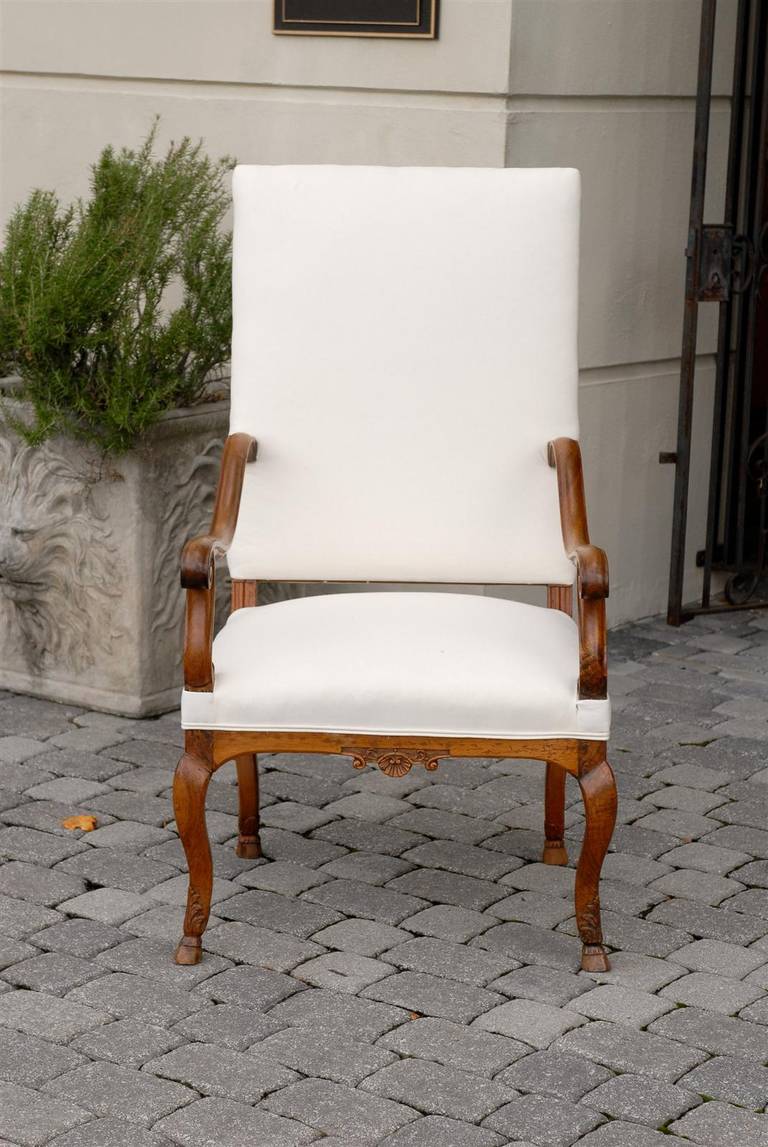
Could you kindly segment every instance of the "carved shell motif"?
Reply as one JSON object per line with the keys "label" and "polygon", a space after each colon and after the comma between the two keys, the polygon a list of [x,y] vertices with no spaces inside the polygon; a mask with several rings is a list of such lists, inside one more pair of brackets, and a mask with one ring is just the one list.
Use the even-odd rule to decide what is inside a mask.
{"label": "carved shell motif", "polygon": [[421,750],[357,749],[346,748],[341,752],[353,756],[353,764],[356,769],[363,769],[369,764],[376,764],[382,772],[391,777],[398,778],[406,775],[415,764],[421,764],[429,771],[437,770],[439,758],[448,754],[444,749],[437,753]]}

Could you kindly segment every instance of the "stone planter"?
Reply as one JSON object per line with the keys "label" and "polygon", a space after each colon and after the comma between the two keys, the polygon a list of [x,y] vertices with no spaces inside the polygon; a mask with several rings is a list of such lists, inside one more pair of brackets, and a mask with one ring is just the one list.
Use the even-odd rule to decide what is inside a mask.
{"label": "stone planter", "polygon": [[[185,539],[209,528],[221,449],[228,428],[228,402],[220,401],[169,413],[148,433],[141,446],[122,456],[105,458],[90,446],[59,437],[39,447],[28,447],[8,425],[7,416],[25,410],[16,400],[7,397],[0,408],[0,688],[128,716],[154,715],[175,708],[179,701],[184,602],[179,580],[179,554]],[[226,574],[220,579],[222,597],[227,597]]]}

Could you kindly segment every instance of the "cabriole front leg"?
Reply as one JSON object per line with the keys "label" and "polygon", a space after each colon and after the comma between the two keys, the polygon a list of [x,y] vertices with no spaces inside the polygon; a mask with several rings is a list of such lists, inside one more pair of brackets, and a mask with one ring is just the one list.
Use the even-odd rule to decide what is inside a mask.
{"label": "cabriole front leg", "polygon": [[603,941],[599,893],[599,884],[602,864],[609,846],[615,823],[617,806],[617,795],[614,776],[607,761],[603,761],[578,778],[585,807],[586,827],[575,879],[575,906],[578,930],[583,944],[581,963],[582,970],[590,972],[603,972],[611,969]]}
{"label": "cabriole front leg", "polygon": [[173,800],[176,823],[188,863],[189,879],[187,905],[183,928],[184,933],[175,953],[176,964],[189,965],[198,964],[202,955],[202,936],[209,918],[213,879],[212,858],[205,817],[205,799],[213,767],[211,763],[187,751],[180,760],[174,775]]}

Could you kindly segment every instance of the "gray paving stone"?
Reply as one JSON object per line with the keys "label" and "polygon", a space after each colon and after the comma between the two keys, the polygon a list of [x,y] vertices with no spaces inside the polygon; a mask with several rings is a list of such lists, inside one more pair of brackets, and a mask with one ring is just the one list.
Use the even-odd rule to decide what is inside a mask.
{"label": "gray paving stone", "polygon": [[547,1048],[553,1041],[566,1032],[584,1023],[584,1017],[572,1011],[525,999],[516,999],[507,1001],[479,1016],[474,1025],[485,1030],[509,1036],[540,1050]]}
{"label": "gray paving stone", "polygon": [[325,813],[340,817],[358,818],[366,821],[385,822],[400,814],[411,811],[407,801],[393,796],[371,792],[361,792],[343,796],[339,799],[325,806]]}
{"label": "gray paving stone", "polygon": [[394,969],[390,964],[353,953],[336,951],[312,959],[293,969],[293,976],[300,981],[313,986],[356,994],[363,989],[394,973]]}
{"label": "gray paving stone", "polygon": [[349,1039],[344,1041],[319,1040],[317,1031],[311,1027],[285,1029],[273,1034],[251,1049],[260,1055],[264,1055],[304,1075],[322,1078],[355,1087],[365,1078],[396,1060],[397,1056],[381,1047],[375,1047]]}
{"label": "gray paving stone", "polygon": [[327,875],[313,868],[290,861],[273,861],[251,869],[238,877],[238,885],[275,892],[290,896],[294,896],[329,879]]}
{"label": "gray paving stone", "polygon": [[412,1012],[467,1023],[479,1015],[504,1002],[504,997],[484,989],[418,972],[402,972],[388,977],[366,989],[364,993],[365,997],[405,1008]]}
{"label": "gray paving stone", "polygon": [[673,785],[679,785],[711,791],[723,784],[723,774],[721,770],[697,765],[690,763],[668,766],[655,773],[651,779],[655,781]]}
{"label": "gray paving stone", "polygon": [[[176,875],[150,888],[149,895],[154,899],[162,903],[173,904],[179,906],[186,906],[188,891],[188,875]],[[214,876],[211,899],[213,906],[225,899],[242,891],[242,885],[230,880],[224,880]]]}
{"label": "gray paving stone", "polygon": [[500,992],[510,997],[530,999],[557,1006],[566,1005],[578,996],[590,990],[592,982],[588,977],[556,969],[528,965],[519,968],[487,984],[490,990]]}
{"label": "gray paving stone", "polygon": [[517,858],[491,852],[486,848],[463,844],[453,841],[432,840],[402,854],[402,859],[421,866],[440,869],[475,878],[493,881],[516,868],[521,866],[523,862]]}
{"label": "gray paving stone", "polygon": [[635,991],[656,992],[667,984],[684,974],[683,968],[670,960],[659,960],[653,955],[639,955],[635,952],[611,952],[611,972],[593,972],[582,974],[579,978],[587,983],[592,980],[602,984],[620,984]]}
{"label": "gray paving stone", "polygon": [[268,795],[280,800],[291,801],[309,805],[324,806],[344,795],[345,787],[329,779],[297,775],[280,771],[266,769],[260,764],[260,794]]}
{"label": "gray paving stone", "polygon": [[728,977],[696,972],[682,977],[663,989],[661,994],[674,1002],[718,1012],[727,1015],[734,1015],[764,994],[763,989]]}
{"label": "gray paving stone", "polygon": [[66,1044],[75,1036],[105,1022],[110,1018],[107,1013],[74,1000],[62,999],[39,992],[21,989],[0,995],[0,1026],[6,1027],[53,1042]]}
{"label": "gray paving stone", "polygon": [[83,1065],[44,1084],[45,1091],[62,1099],[67,1100],[97,1114],[111,1116],[149,1127],[157,1120],[192,1101],[196,1094],[189,1089],[144,1073],[110,1063],[99,1062]]}
{"label": "gray paving stone", "polygon": [[[109,749],[108,755],[116,760],[142,766],[149,765],[157,767],[164,766],[166,777],[170,780],[179,756],[178,750],[175,745],[140,741],[129,741],[116,744]],[[130,726],[124,724],[115,731],[131,733]]]}
{"label": "gray paving stone", "polygon": [[0,970],[7,968],[36,954],[37,949],[31,945],[15,939],[0,937]]}
{"label": "gray paving stone", "polygon": [[738,894],[724,902],[723,907],[730,911],[741,912],[768,920],[768,889],[751,888]]}
{"label": "gray paving stone", "polygon": [[203,1006],[205,1001],[180,988],[164,984],[158,984],[135,975],[115,972],[101,977],[71,991],[62,1003],[72,1006],[85,1005],[85,1011],[96,1009],[100,1015],[105,1013],[122,1018],[132,1018],[160,1026],[171,1024]]}
{"label": "gray paving stone", "polygon": [[654,859],[667,852],[681,843],[680,836],[661,831],[652,827],[633,825],[618,825],[614,832],[610,846],[613,851],[632,854],[647,858]]}
{"label": "gray paving stone", "polygon": [[0,857],[23,861],[47,867],[83,851],[87,847],[74,837],[53,836],[49,833],[21,827],[0,828]]}
{"label": "gray paving stone", "polygon": [[31,785],[53,779],[53,773],[36,764],[31,760],[23,763],[13,763],[0,761],[0,788],[5,791],[19,796],[27,790]]}
{"label": "gray paving stone", "polygon": [[744,948],[717,940],[703,939],[689,944],[674,952],[671,957],[676,962],[691,970],[711,973],[736,979],[740,979],[766,964],[766,953]]}
{"label": "gray paving stone", "polygon": [[62,952],[83,959],[92,957],[119,942],[123,934],[111,926],[82,918],[74,918],[60,921],[34,934],[31,938],[35,946],[45,950]]}
{"label": "gray paving stone", "polygon": [[17,861],[12,861],[0,867],[0,893],[36,904],[52,907],[65,900],[84,892],[86,887],[83,881],[59,871],[52,871],[41,866]]}
{"label": "gray paving stone", "polygon": [[754,1110],[762,1110],[768,1103],[768,1070],[763,1066],[739,1057],[717,1056],[708,1060],[683,1077],[679,1082],[681,1086],[701,1095],[725,1101]]}
{"label": "gray paving stone", "polygon": [[61,902],[58,909],[67,915],[83,917],[116,926],[137,915],[152,904],[151,897],[118,889],[106,888],[98,888]]}
{"label": "gray paving stone", "polygon": [[0,894],[0,934],[7,938],[16,939],[22,939],[50,925],[60,922],[62,918],[60,913],[54,910],[40,906],[30,904],[18,899],[4,896]]}
{"label": "gray paving stone", "polygon": [[21,763],[45,751],[46,747],[44,743],[32,738],[12,735],[0,737],[0,761],[15,764]]}
{"label": "gray paving stone", "polygon": [[499,920],[491,914],[477,912],[473,910],[451,905],[434,905],[406,919],[401,923],[408,931],[436,937],[447,941],[464,942],[486,931]]}
{"label": "gray paving stone", "polygon": [[184,1084],[202,1094],[234,1099],[241,1102],[258,1103],[267,1093],[294,1083],[300,1076],[255,1048],[248,1054],[206,1043],[192,1043],[175,1049],[160,1057],[145,1063],[143,1071]]}
{"label": "gray paving stone", "polygon": [[642,1028],[673,1008],[673,1003],[646,992],[636,990],[622,985],[605,984],[595,988],[571,1001],[570,1008],[574,1011],[592,1019],[605,1020]]}
{"label": "gray paving stone", "polygon": [[217,913],[227,919],[238,920],[280,932],[286,932],[301,939],[306,939],[314,933],[340,920],[342,914],[324,906],[266,891],[255,889],[227,899],[217,907]]}
{"label": "gray paving stone", "polygon": [[475,941],[478,946],[507,954],[523,963],[541,964],[549,967],[574,971],[580,966],[580,945],[575,938],[556,932],[522,923],[511,922],[493,927],[478,936]]}
{"label": "gray paving stone", "polygon": [[426,1113],[477,1122],[518,1095],[511,1088],[454,1067],[417,1059],[399,1061],[383,1068],[363,1081],[361,1088],[388,1099],[392,1099]]}
{"label": "gray paving stone", "polygon": [[585,1058],[549,1049],[529,1054],[519,1059],[495,1078],[499,1081],[525,1093],[539,1093],[574,1102],[613,1076],[609,1070]]}
{"label": "gray paving stone", "polygon": [[587,1132],[593,1129],[603,1121],[603,1116],[582,1106],[550,1097],[529,1094],[517,1098],[488,1117],[483,1125],[506,1135],[524,1136],[542,1147],[568,1147]]}
{"label": "gray paving stone", "polygon": [[91,962],[63,953],[37,953],[31,957],[6,969],[3,974],[4,979],[15,986],[61,995],[75,987],[84,984],[102,974],[104,970]]}
{"label": "gray paving stone", "polygon": [[302,990],[302,985],[290,977],[271,970],[248,965],[241,965],[218,973],[199,984],[196,990],[203,1003],[204,997],[217,1002],[229,1003],[241,1006],[249,1005],[261,1010],[266,1010],[296,992]]}
{"label": "gray paving stone", "polygon": [[137,1068],[149,1060],[173,1049],[183,1042],[182,1036],[168,1031],[160,1027],[132,1019],[125,1019],[109,1023],[78,1036],[70,1046],[92,1059],[101,1059],[127,1067]]}
{"label": "gray paving stone", "polygon": [[85,1062],[85,1057],[75,1051],[27,1034],[5,1029],[0,1040],[0,1079],[32,1088],[38,1088],[46,1081],[73,1069]]}
{"label": "gray paving stone", "polygon": [[[63,837],[76,836],[82,838],[85,834],[77,830],[69,830],[64,827],[63,821],[74,814],[88,813],[88,809],[72,804],[46,800],[29,800],[0,813],[0,820],[8,825],[28,828]],[[99,823],[107,825],[113,818],[106,814],[100,814]]]}
{"label": "gray paving stone", "polygon": [[702,839],[703,843],[738,850],[746,850],[752,857],[768,858],[768,831],[759,828],[728,825],[717,829]]}
{"label": "gray paving stone", "polygon": [[468,844],[477,844],[500,831],[500,825],[456,812],[439,809],[420,808],[397,816],[390,822],[392,827],[412,832],[433,838],[453,840]]}
{"label": "gray paving stone", "polygon": [[[659,1034],[634,1030],[624,1025],[602,1021],[596,1021],[586,1026],[567,1033],[554,1043],[554,1050],[580,1055],[619,1072],[632,1072],[668,1082],[674,1082],[706,1058],[705,1053]],[[668,1017],[663,1017],[660,1024]]]}
{"label": "gray paving stone", "polygon": [[710,872],[703,872],[690,869],[679,869],[651,883],[651,888],[668,896],[682,897],[702,902],[709,905],[718,905],[723,901],[744,891],[745,886],[736,880],[716,875]]}
{"label": "gray paving stone", "polygon": [[409,1013],[402,1008],[325,989],[309,989],[298,993],[273,1007],[269,1013],[269,1019],[286,1026],[309,1026],[315,1029],[323,1039],[341,1041],[350,1039],[372,1041],[409,1019]]}
{"label": "gray paving stone", "polygon": [[671,871],[669,863],[623,853],[611,852],[605,858],[602,870],[602,879],[642,885],[646,885]]}
{"label": "gray paving stone", "polygon": [[314,883],[320,884],[324,875],[326,879],[334,878],[351,880],[376,885],[381,885],[411,870],[413,865],[403,859],[370,852],[354,852],[338,858],[323,866]]}
{"label": "gray paving stone", "polygon": [[390,1049],[404,1056],[433,1061],[484,1076],[492,1076],[515,1061],[530,1053],[528,1045],[505,1036],[480,1030],[475,1026],[467,1027],[445,1020],[433,1018],[422,1018],[403,1025],[381,1037],[376,1046]]}
{"label": "gray paving stone", "polygon": [[375,957],[409,938],[409,932],[377,921],[356,920],[343,920],[319,931],[313,937],[314,942],[328,948],[351,952],[364,956]]}
{"label": "gray paving stone", "polygon": [[266,826],[280,828],[299,833],[308,832],[333,820],[335,814],[314,808],[298,802],[285,801],[274,804],[262,809],[261,814],[262,823]]}
{"label": "gray paving stone", "polygon": [[[548,895],[532,891],[520,891],[493,904],[492,909],[493,915],[504,921],[518,921],[544,927],[553,927],[573,916],[573,900]],[[606,896],[608,882],[603,882],[601,889],[604,904],[608,904],[609,900]],[[622,904],[627,899],[622,896]],[[645,902],[642,907],[648,907]]]}
{"label": "gray paving stone", "polygon": [[[640,954],[663,958],[683,946],[691,940],[690,934],[686,933],[679,929],[657,924],[622,913],[604,909],[602,913],[603,931],[606,943],[611,947]],[[575,920],[570,920],[559,926],[561,931],[576,934]]]}
{"label": "gray paving stone", "polygon": [[396,967],[429,973],[475,985],[483,986],[503,975],[517,966],[518,961],[483,950],[432,938],[410,939],[386,952],[385,960]]}
{"label": "gray paving stone", "polygon": [[704,1050],[713,1055],[735,1055],[764,1062],[768,1061],[768,1029],[759,1024],[740,1019],[726,1017],[691,1007],[677,1009],[651,1024],[650,1031]]}
{"label": "gray paving stone", "polygon": [[217,1098],[205,1098],[178,1111],[156,1123],[154,1129],[184,1147],[253,1147],[257,1144],[272,1147],[298,1147],[314,1138],[314,1132],[303,1123],[279,1117],[238,1102]]}
{"label": "gray paving stone", "polygon": [[450,904],[478,911],[482,911],[507,895],[504,888],[496,883],[433,869],[419,869],[391,881],[387,888],[441,904]]}
{"label": "gray paving stone", "polygon": [[80,728],[71,730],[50,738],[49,744],[62,749],[97,753],[101,750],[116,745],[127,738],[123,735],[110,730],[95,728]]}
{"label": "gray paving stone", "polygon": [[[697,869],[701,871],[723,876],[744,864],[750,857],[745,853],[700,842],[682,845],[663,855],[664,862],[681,868]],[[741,874],[736,878],[744,883],[750,883]]]}
{"label": "gray paving stone", "polygon": [[0,1135],[7,1139],[9,1147],[37,1147],[49,1141],[55,1135],[87,1121],[90,1117],[90,1112],[71,1102],[51,1100],[52,1098],[12,1082],[0,1083]]}
{"label": "gray paving stone", "polygon": [[360,881],[344,880],[334,880],[306,892],[302,901],[308,900],[347,915],[377,920],[395,926],[427,905],[425,900],[388,888],[379,888]]}
{"label": "gray paving stone", "polygon": [[155,826],[134,821],[119,820],[99,828],[88,834],[88,844],[95,848],[107,848],[138,852],[171,839],[172,835],[169,831]]}
{"label": "gray paving stone", "polygon": [[723,793],[705,791],[698,788],[672,784],[664,787],[651,794],[645,799],[646,803],[661,808],[666,808],[703,814],[704,815],[727,802],[727,796]]}
{"label": "gray paving stone", "polygon": [[422,833],[394,827],[391,822],[383,825],[351,819],[335,820],[315,830],[312,836],[317,840],[326,841],[350,849],[372,851],[396,856],[417,845],[425,842],[426,838]]}
{"label": "gray paving stone", "polygon": [[127,770],[129,766],[125,763],[117,761],[105,755],[79,751],[51,749],[51,743],[47,742],[46,747],[48,751],[35,759],[35,765],[57,775],[73,777],[100,782],[106,781]]}
{"label": "gray paving stone", "polygon": [[683,899],[671,899],[655,907],[647,916],[648,921],[681,927],[694,937],[715,939],[741,944],[748,944],[762,936],[768,935],[768,920],[747,915],[729,908],[725,909],[715,908]]}
{"label": "gray paving stone", "polygon": [[660,1127],[683,1114],[699,1102],[698,1098],[682,1087],[638,1075],[626,1074],[611,1078],[583,1097],[584,1104],[613,1118],[648,1124],[654,1128]]}
{"label": "gray paving stone", "polygon": [[98,782],[70,776],[71,777],[55,777],[50,780],[35,784],[26,790],[26,795],[37,800],[49,800],[74,804],[79,804],[101,794],[109,791],[108,786]]}
{"label": "gray paving stone", "polygon": [[211,1004],[178,1021],[172,1029],[188,1039],[204,1043],[211,1043],[243,1052],[253,1044],[281,1030],[282,1025],[265,1015],[255,1012],[251,1008],[222,1004]]}
{"label": "gray paving stone", "polygon": [[62,861],[57,868],[56,872],[65,872],[84,879],[92,885],[106,886],[137,894],[145,893],[177,875],[176,871],[170,864],[162,864],[142,856],[136,856],[104,847],[87,850]]}
{"label": "gray paving stone", "polygon": [[714,1101],[702,1105],[671,1124],[669,1129],[699,1144],[705,1144],[709,1147],[742,1147],[747,1143],[752,1147],[768,1147],[768,1116],[755,1114],[725,1103]]}
{"label": "gray paving stone", "polygon": [[170,985],[188,989],[199,982],[231,967],[230,961],[207,953],[204,963],[191,967],[181,967],[173,961],[174,944],[151,938],[128,939],[98,955],[95,962],[105,970],[130,973],[148,980],[165,982]]}
{"label": "gray paving stone", "polygon": [[285,830],[272,828],[262,828],[260,835],[264,857],[274,860],[287,861],[308,866],[318,866],[346,853],[346,848],[322,839],[310,839]]}
{"label": "gray paving stone", "polygon": [[307,1122],[321,1132],[347,1137],[351,1143],[370,1144],[376,1143],[387,1134],[416,1118],[416,1111],[402,1104],[325,1080],[304,1079],[267,1098],[264,1105],[272,1113]]}
{"label": "gray paving stone", "polygon": [[581,1147],[672,1147],[672,1144],[684,1142],[670,1133],[661,1133],[639,1125],[616,1120],[603,1125],[580,1140]]}
{"label": "gray paving stone", "polygon": [[[237,961],[255,964],[267,969],[287,973],[303,962],[322,954],[326,949],[320,944],[307,940],[300,940],[272,930],[232,920],[206,932],[204,941],[206,950]],[[330,927],[343,927],[339,924]]]}
{"label": "gray paving stone", "polygon": [[[383,1147],[445,1147],[449,1144],[453,1147],[499,1147],[504,1142],[498,1134],[488,1129],[482,1129],[464,1122],[439,1116],[428,1116],[407,1124],[381,1142]],[[512,1144],[511,1147],[526,1147],[526,1144]],[[343,1147],[341,1141],[333,1141],[339,1147]],[[330,1146],[331,1140],[322,1141]]]}
{"label": "gray paving stone", "polygon": [[78,1127],[55,1139],[55,1147],[171,1147],[170,1140],[120,1119],[104,1118],[96,1118],[86,1126]]}
{"label": "gray paving stone", "polygon": [[[111,788],[119,790],[124,789],[139,792],[145,792],[151,795],[156,795],[167,790],[169,783],[169,773],[167,769],[148,767],[137,767],[120,773],[110,779],[109,783]],[[214,800],[210,791],[207,798],[207,803]]]}

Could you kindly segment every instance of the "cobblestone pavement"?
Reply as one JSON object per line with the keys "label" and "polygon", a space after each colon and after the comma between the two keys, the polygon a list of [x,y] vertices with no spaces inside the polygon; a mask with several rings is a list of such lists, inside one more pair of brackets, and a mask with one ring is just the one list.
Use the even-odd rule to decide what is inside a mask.
{"label": "cobblestone pavement", "polygon": [[[616,716],[611,751],[621,795],[618,825],[602,884],[607,939],[616,952],[609,975],[579,974],[572,906],[573,869],[541,865],[543,766],[533,762],[462,760],[394,781],[375,771],[355,772],[344,758],[274,756],[261,759],[265,860],[248,862],[234,856],[236,791],[230,767],[218,773],[208,798],[217,877],[203,963],[192,969],[172,964],[172,943],[180,933],[185,882],[183,855],[173,827],[169,788],[180,742],[176,716],[132,722],[8,694],[0,695],[0,1078],[0,1142],[69,1147],[283,1147],[318,1141],[326,1147],[385,1144],[389,1147],[665,1147],[684,1142],[720,1147],[768,1147],[768,716],[768,614],[744,613],[695,621],[677,632],[654,620],[612,633],[612,691]],[[569,779],[568,836],[574,860],[583,825],[578,791]],[[88,835],[66,831],[61,820],[80,811],[97,815],[99,827]]]}

